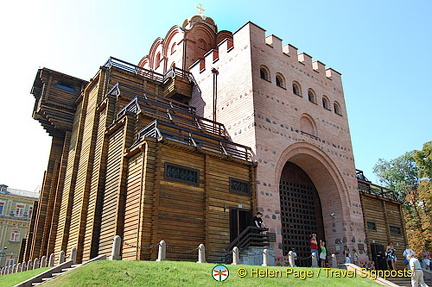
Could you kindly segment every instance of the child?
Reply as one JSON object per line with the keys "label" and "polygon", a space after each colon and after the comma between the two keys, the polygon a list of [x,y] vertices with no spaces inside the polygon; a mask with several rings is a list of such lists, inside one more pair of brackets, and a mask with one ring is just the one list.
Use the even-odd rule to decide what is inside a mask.
{"label": "child", "polygon": [[320,241],[320,263],[321,261],[320,267],[324,268],[325,266],[326,268],[326,261],[327,253],[325,245],[325,241],[321,240]]}

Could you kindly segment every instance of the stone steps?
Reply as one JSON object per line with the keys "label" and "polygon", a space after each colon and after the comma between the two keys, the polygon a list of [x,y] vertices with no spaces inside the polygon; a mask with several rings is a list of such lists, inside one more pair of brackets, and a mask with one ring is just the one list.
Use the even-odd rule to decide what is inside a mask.
{"label": "stone steps", "polygon": [[[388,278],[385,280],[387,280],[399,286],[404,287],[411,287],[411,282],[410,278]],[[432,286],[432,280],[428,279],[424,279],[425,283],[429,286]]]}
{"label": "stone steps", "polygon": [[269,265],[272,266],[274,265],[274,253],[272,249],[271,248],[255,246],[250,246],[250,247],[240,252],[239,261],[240,264],[251,265],[262,265],[263,261],[263,251],[264,249],[268,249],[269,253]]}
{"label": "stone steps", "polygon": [[15,286],[18,287],[36,286],[42,284],[66,273],[74,269],[91,262],[93,261],[100,260],[105,260],[106,256],[105,255],[101,255],[86,262],[82,264],[72,264],[72,261],[70,261],[63,263],[44,272],[17,285]]}

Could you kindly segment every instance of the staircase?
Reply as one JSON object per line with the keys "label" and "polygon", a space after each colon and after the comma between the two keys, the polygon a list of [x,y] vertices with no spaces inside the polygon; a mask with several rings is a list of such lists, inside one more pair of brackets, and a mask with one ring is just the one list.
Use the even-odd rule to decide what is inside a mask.
{"label": "staircase", "polygon": [[[385,278],[378,277],[378,278],[370,279],[381,285],[394,287],[397,286],[407,287],[411,286],[411,278],[407,277],[388,277],[384,279]],[[356,272],[360,276],[364,277],[364,274],[360,267],[354,264],[344,264],[346,269],[349,270]],[[424,280],[427,285],[432,287],[432,273],[431,271],[427,271],[423,269],[424,276]]]}
{"label": "staircase", "polygon": [[52,272],[51,277],[46,277],[42,278],[42,282],[36,282],[32,283],[32,286],[35,286],[43,284],[46,282],[51,280],[68,272],[78,267],[82,266],[82,264],[74,264],[67,268],[62,269],[57,273],[53,273]]}
{"label": "staircase", "polygon": [[268,262],[270,266],[274,266],[274,253],[273,249],[265,247],[259,246],[251,246],[242,250],[240,253],[240,258],[239,262],[240,264],[249,265],[258,265],[258,266],[262,265],[263,261],[263,249],[267,249],[269,253],[269,260]]}
{"label": "staircase", "polygon": [[[411,287],[411,279],[409,278],[390,278],[392,277],[385,279],[399,286],[406,287]],[[432,286],[432,272],[430,271],[423,270],[424,276],[424,281],[428,286]]]}
{"label": "staircase", "polygon": [[219,256],[212,256],[211,262],[223,263],[225,264],[232,263],[232,251],[235,246],[240,249],[239,262],[240,264],[253,265],[261,265],[263,262],[263,250],[267,249],[269,253],[269,264],[274,266],[274,253],[273,249],[269,248],[269,242],[275,242],[276,237],[275,233],[267,232],[269,230],[266,228],[258,228],[254,226],[249,226],[244,230],[242,231],[240,235],[229,244],[224,250],[228,252]]}
{"label": "staircase", "polygon": [[74,264],[73,260],[70,260],[56,266],[31,278],[19,284],[15,285],[15,287],[27,287],[40,285],[46,282],[64,274],[74,269],[87,264],[94,261],[99,260],[105,260],[107,255],[101,255],[81,264]]}

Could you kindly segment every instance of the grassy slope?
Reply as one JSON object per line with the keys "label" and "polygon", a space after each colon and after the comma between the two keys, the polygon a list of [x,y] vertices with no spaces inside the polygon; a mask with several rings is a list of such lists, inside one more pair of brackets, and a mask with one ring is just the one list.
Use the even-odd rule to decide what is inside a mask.
{"label": "grassy slope", "polygon": [[44,267],[46,268],[41,268],[33,270],[11,274],[5,275],[0,276],[0,286],[3,287],[9,286],[13,286],[26,280],[41,273],[51,268],[47,267]]}
{"label": "grassy slope", "polygon": [[212,277],[211,272],[215,264],[198,264],[191,262],[184,262],[166,261],[162,262],[140,261],[98,261],[79,268],[48,282],[44,286],[145,286],[220,286],[223,284],[227,286],[298,286],[380,286],[366,279],[358,278],[326,278],[325,273],[322,269],[319,278],[316,278],[318,268],[296,268],[296,270],[310,270],[315,274],[314,278],[308,278],[304,280],[298,278],[286,277],[286,267],[270,267],[268,269],[281,270],[282,278],[260,278],[247,276],[241,279],[236,272],[241,268],[245,268],[249,273],[252,268],[258,268],[265,271],[265,267],[240,265],[236,266],[227,266],[230,272],[228,280],[222,283],[216,281]]}

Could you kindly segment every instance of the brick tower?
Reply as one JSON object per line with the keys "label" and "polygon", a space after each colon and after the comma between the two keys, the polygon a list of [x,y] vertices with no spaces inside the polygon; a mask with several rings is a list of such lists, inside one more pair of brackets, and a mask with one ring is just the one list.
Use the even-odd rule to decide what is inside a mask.
{"label": "brick tower", "polygon": [[[139,64],[145,67],[160,69],[171,65],[189,68],[195,79],[196,83],[190,104],[196,108],[198,114],[209,119],[224,123],[233,141],[252,147],[257,163],[257,198],[258,210],[263,212],[266,223],[278,237],[273,247],[277,256],[286,255],[289,249],[294,247],[305,257],[309,252],[308,241],[310,233],[317,233],[319,238],[326,240],[329,251],[341,255],[344,246],[360,250],[360,260],[366,260],[365,236],[362,210],[358,189],[349,127],[341,78],[341,74],[318,61],[312,61],[312,57],[305,53],[298,53],[297,48],[289,44],[283,45],[281,39],[273,35],[265,36],[265,30],[250,22],[232,34],[226,31],[218,32],[213,20],[202,15],[194,15],[181,26],[172,28],[165,39],[156,40],[149,53]],[[176,53],[182,53],[182,57],[175,57]],[[182,42],[182,50],[177,49]]]}

